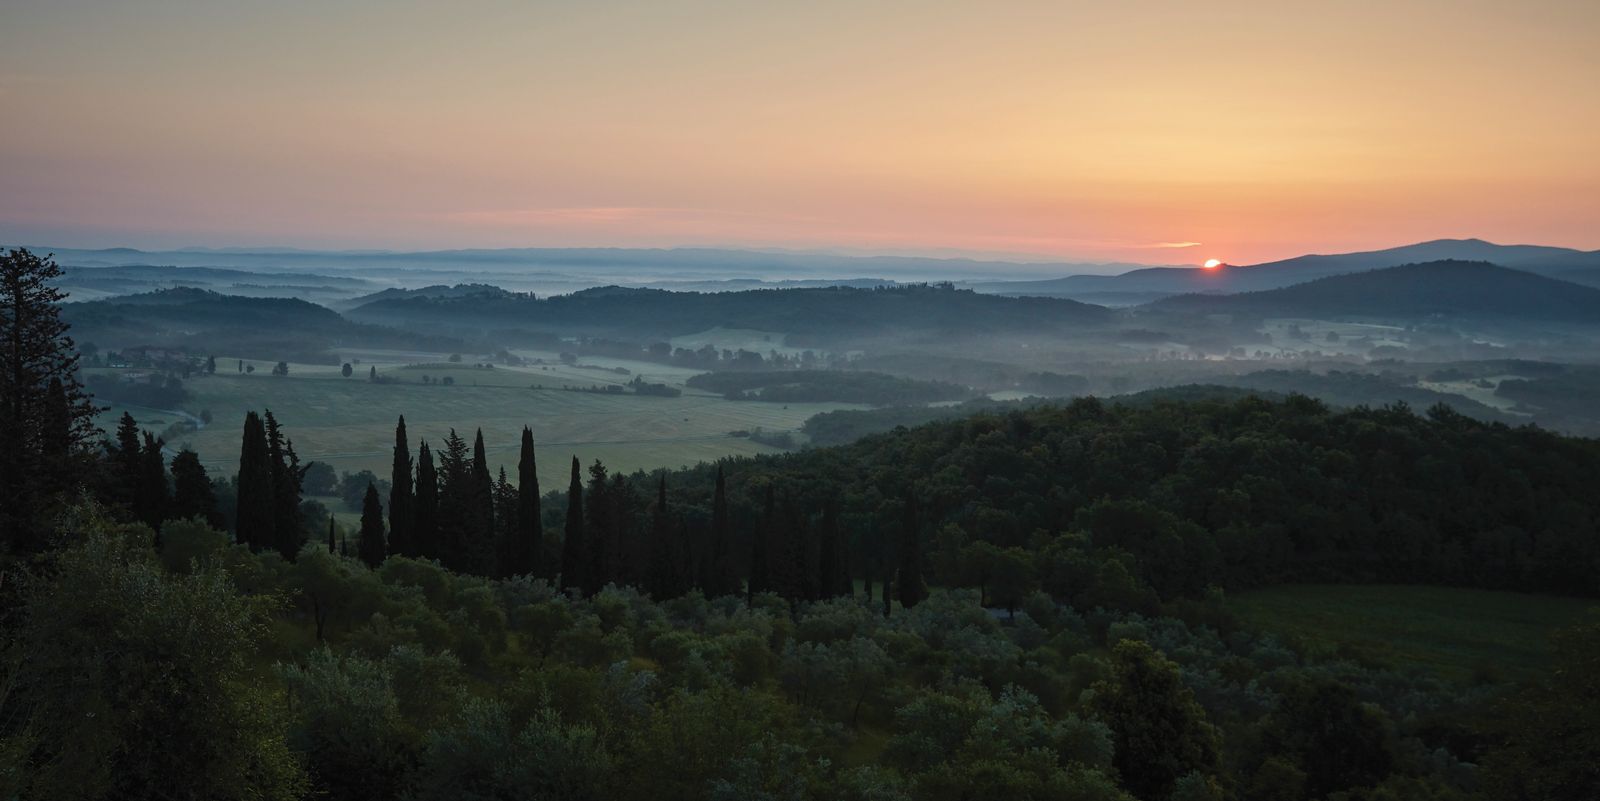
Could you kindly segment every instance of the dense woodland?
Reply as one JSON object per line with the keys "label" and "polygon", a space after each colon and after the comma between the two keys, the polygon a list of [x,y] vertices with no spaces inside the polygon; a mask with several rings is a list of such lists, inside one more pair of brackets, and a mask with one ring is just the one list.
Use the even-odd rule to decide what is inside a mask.
{"label": "dense woodland", "polygon": [[1336,411],[1305,397],[1106,402],[1094,399],[971,415],[798,453],[623,476],[573,456],[566,488],[539,487],[533,431],[523,431],[517,474],[489,474],[482,435],[414,443],[397,420],[387,499],[368,481],[359,526],[312,528],[302,511],[309,466],[294,452],[292,411],[251,413],[242,422],[238,475],[209,476],[191,452],[168,455],[130,416],[109,436],[94,429],[47,261],[17,250],[0,259],[0,526],[4,695],[0,695],[0,793],[14,798],[817,799],[1591,799],[1600,755],[1600,622],[1563,633],[1551,674],[1536,686],[1452,682],[1249,631],[1228,613],[1227,592],[1289,580],[1429,582],[1597,596],[1600,442],[1470,419],[1441,407],[1420,416],[1404,406]]}

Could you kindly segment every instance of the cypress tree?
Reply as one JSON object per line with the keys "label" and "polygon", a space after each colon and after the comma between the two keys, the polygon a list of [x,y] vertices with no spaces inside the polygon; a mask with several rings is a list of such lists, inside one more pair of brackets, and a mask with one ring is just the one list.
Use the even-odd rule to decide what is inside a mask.
{"label": "cypress tree", "polygon": [[608,491],[607,470],[598,459],[589,468],[590,479],[585,502],[585,532],[587,548],[583,590],[586,596],[593,596],[614,579],[611,573],[612,565],[612,556],[616,549],[618,539],[612,525],[611,495]]}
{"label": "cypress tree", "polygon": [[201,518],[214,528],[222,528],[223,521],[216,507],[215,494],[206,471],[194,451],[186,448],[178,453],[170,462],[173,490],[169,519]]}
{"label": "cypress tree", "polygon": [[0,256],[0,544],[27,553],[45,547],[48,526],[36,524],[48,498],[80,482],[83,472],[63,462],[87,457],[89,447],[103,436],[93,421],[98,410],[84,392],[78,377],[79,353],[59,312],[66,295],[56,284],[63,272],[51,257],[39,257],[24,249],[11,249]]}
{"label": "cypress tree", "polygon": [[237,481],[236,540],[254,550],[270,547],[275,541],[274,528],[272,468],[267,446],[264,426],[257,412],[249,411],[245,416]]}
{"label": "cypress tree", "polygon": [[416,548],[411,534],[415,515],[413,500],[413,467],[409,449],[405,421],[402,414],[397,422],[392,464],[391,483],[388,512],[389,524],[389,553],[416,555]]}
{"label": "cypress tree", "polygon": [[358,554],[360,559],[370,567],[376,568],[384,561],[386,554],[384,535],[383,512],[379,495],[375,486],[370,482],[364,497],[360,532],[358,540]]}
{"label": "cypress tree", "polygon": [[683,560],[681,552],[680,533],[670,520],[665,483],[664,471],[659,480],[657,498],[651,509],[649,573],[648,590],[657,601],[680,596],[686,591],[681,573]]}
{"label": "cypress tree", "polygon": [[439,457],[438,484],[438,557],[442,565],[453,570],[463,570],[467,526],[471,524],[472,508],[472,464],[465,441],[452,428]]}
{"label": "cypress tree", "polygon": [[336,553],[336,542],[335,535],[336,529],[335,520],[335,516],[330,514],[329,521],[329,525],[327,537],[327,547],[330,554]]}
{"label": "cypress tree", "polygon": [[110,449],[110,459],[115,471],[115,485],[118,489],[118,496],[123,505],[135,513],[135,517],[139,518],[140,501],[139,494],[142,483],[143,451],[139,428],[131,413],[125,412],[121,415],[115,434],[115,443]]}
{"label": "cypress tree", "polygon": [[830,502],[825,505],[820,523],[818,535],[818,598],[829,598],[853,595],[853,588],[848,570],[847,551],[842,529],[839,525],[837,507]]}
{"label": "cypress tree", "polygon": [[920,522],[918,518],[918,505],[914,495],[908,495],[904,505],[904,518],[898,550],[898,594],[903,608],[910,609],[926,598],[928,593],[922,572],[920,545]]}
{"label": "cypress tree", "polygon": [[737,571],[729,521],[729,515],[723,466],[718,464],[712,504],[710,543],[710,555],[706,561],[707,575],[702,583],[706,594],[712,598],[739,592],[741,583]]}
{"label": "cypress tree", "polygon": [[74,425],[72,404],[63,381],[57,377],[51,377],[47,386],[43,419],[41,423],[40,439],[41,477],[44,481],[43,491],[65,490],[81,482],[80,474],[74,465],[77,450],[73,430]]}
{"label": "cypress tree", "polygon": [[286,560],[293,560],[305,538],[300,519],[301,484],[304,473],[291,442],[286,440],[278,423],[270,410],[265,410],[264,420],[272,490],[273,545]]}
{"label": "cypress tree", "polygon": [[518,470],[517,499],[512,539],[512,545],[508,550],[511,559],[505,571],[510,575],[536,575],[540,572],[538,562],[542,552],[542,526],[540,502],[540,492],[536,468],[534,444],[531,428],[523,427]]}
{"label": "cypress tree", "polygon": [[517,490],[508,479],[507,472],[503,466],[499,469],[493,492],[495,512],[493,570],[490,575],[497,578],[504,578],[514,574],[510,572],[514,557],[512,550],[516,541],[517,533],[516,529],[518,498]]}
{"label": "cypress tree", "polygon": [[137,518],[159,534],[160,527],[165,517],[169,503],[169,491],[162,449],[165,443],[144,431],[142,448],[139,455],[139,468],[137,476],[137,491],[134,508]]}
{"label": "cypress tree", "polygon": [[606,494],[608,514],[606,520],[609,541],[606,581],[620,585],[632,585],[645,590],[649,579],[648,563],[650,546],[645,535],[641,533],[637,515],[642,504],[638,493],[621,472],[613,473]]}
{"label": "cypress tree", "polygon": [[746,592],[747,605],[753,603],[754,596],[770,590],[769,561],[769,544],[770,529],[776,518],[773,487],[770,483],[765,487],[763,510],[760,522],[752,537],[752,548]]}
{"label": "cypress tree", "polygon": [[573,455],[571,466],[571,476],[567,499],[568,503],[562,552],[560,587],[565,590],[581,590],[587,585],[584,570],[587,559],[584,537],[584,520],[583,516],[584,502],[579,460]]}
{"label": "cypress tree", "polygon": [[479,575],[492,575],[495,570],[496,541],[495,500],[495,482],[486,460],[486,452],[481,428],[477,430],[473,447],[468,524],[464,530],[465,535],[463,556],[466,570]]}
{"label": "cypress tree", "polygon": [[414,520],[410,530],[414,555],[431,559],[439,559],[439,491],[437,475],[432,454],[427,444],[424,440],[419,447],[416,485],[414,499]]}

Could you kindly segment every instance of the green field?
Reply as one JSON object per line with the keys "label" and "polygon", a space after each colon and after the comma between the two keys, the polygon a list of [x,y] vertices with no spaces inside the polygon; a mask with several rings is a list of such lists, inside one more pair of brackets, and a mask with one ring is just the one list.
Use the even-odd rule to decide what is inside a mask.
{"label": "green field", "polygon": [[[169,444],[194,448],[214,474],[231,474],[237,467],[241,423],[246,410],[270,409],[286,429],[302,459],[327,462],[340,471],[371,470],[385,476],[390,467],[395,419],[404,413],[412,443],[425,437],[435,448],[453,426],[469,441],[476,428],[483,428],[491,468],[514,470],[521,427],[531,425],[539,448],[541,485],[551,488],[566,487],[569,456],[576,455],[586,465],[597,458],[613,469],[631,470],[682,466],[726,456],[775,452],[771,448],[728,433],[737,430],[797,431],[806,418],[821,412],[858,407],[845,404],[741,402],[683,387],[683,381],[698,371],[641,362],[585,357],[579,367],[558,364],[556,353],[518,352],[552,364],[486,369],[473,367],[470,354],[461,365],[447,363],[448,354],[365,351],[343,355],[360,361],[352,378],[342,378],[338,366],[291,364],[288,377],[272,376],[270,362],[252,361],[254,374],[239,374],[236,359],[219,357],[216,376],[198,376],[185,383],[193,398],[183,405],[186,412],[210,411],[214,423]],[[569,391],[561,388],[625,383],[635,376],[684,388],[683,396],[674,398]],[[166,421],[150,426],[158,431],[179,418],[153,410],[130,409],[136,419]],[[366,380],[371,366],[397,382],[381,385]],[[421,376],[454,378],[454,386],[423,385]],[[118,406],[100,418],[108,432],[124,407]],[[597,368],[628,368],[630,376]]]}
{"label": "green field", "polygon": [[1247,625],[1291,638],[1324,655],[1346,655],[1368,663],[1424,670],[1456,681],[1485,676],[1518,679],[1536,678],[1549,664],[1549,634],[1555,629],[1579,622],[1597,601],[1490,591],[1410,585],[1289,585],[1232,595],[1228,605]]}

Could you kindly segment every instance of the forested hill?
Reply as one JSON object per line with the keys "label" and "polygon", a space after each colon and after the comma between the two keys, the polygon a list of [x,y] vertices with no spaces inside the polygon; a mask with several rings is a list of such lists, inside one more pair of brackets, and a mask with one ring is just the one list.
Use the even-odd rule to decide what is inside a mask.
{"label": "forested hill", "polygon": [[1227,295],[1187,295],[1159,300],[1150,307],[1170,311],[1246,314],[1285,317],[1315,317],[1414,318],[1435,315],[1462,317],[1600,323],[1600,290],[1484,262],[1436,261],[1324,278],[1275,290]]}
{"label": "forested hill", "polygon": [[457,341],[395,329],[355,323],[322,306],[295,298],[267,298],[226,295],[202,289],[180,288],[62,306],[62,313],[78,342],[120,347],[136,345],[184,348],[200,352],[221,352],[255,358],[326,361],[328,349],[337,345],[428,347],[445,350],[460,347]]}
{"label": "forested hill", "polygon": [[510,329],[567,334],[671,337],[719,327],[779,331],[816,340],[898,335],[958,335],[1004,332],[1054,333],[1111,323],[1116,314],[1102,307],[1059,299],[998,297],[936,284],[870,289],[827,287],[709,293],[604,287],[539,300],[524,294],[490,290],[457,296],[426,296],[379,300],[351,310],[352,319],[395,325],[431,325],[459,329]]}
{"label": "forested hill", "polygon": [[[1209,584],[1236,588],[1290,581],[1439,583],[1588,595],[1600,594],[1600,503],[1592,483],[1600,471],[1600,441],[1476,421],[1439,406],[1420,416],[1404,406],[1336,411],[1301,395],[1284,400],[1154,401],[1122,405],[1092,399],[949,421],[867,437],[853,444],[755,460],[729,469],[729,492],[746,510],[759,507],[758,494],[770,483],[791,496],[793,508],[815,511],[837,502],[855,535],[863,564],[874,564],[872,532],[900,530],[904,498],[918,499],[931,581],[955,587],[975,580],[962,574],[974,543],[1028,549],[1043,589],[1076,605],[1129,607],[1142,591],[1167,599],[1200,594]],[[709,498],[713,469],[704,466],[668,478],[668,484]],[[1133,576],[1107,574],[1113,561]]]}

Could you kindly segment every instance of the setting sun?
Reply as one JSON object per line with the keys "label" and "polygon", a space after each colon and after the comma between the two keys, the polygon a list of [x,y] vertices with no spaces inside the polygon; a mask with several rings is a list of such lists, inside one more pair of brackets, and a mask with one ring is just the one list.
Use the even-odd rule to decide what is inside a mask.
{"label": "setting sun", "polygon": [[1220,267],[1223,263],[1222,261],[1212,258],[1204,262],[1203,267],[1206,269],[1214,269]]}

